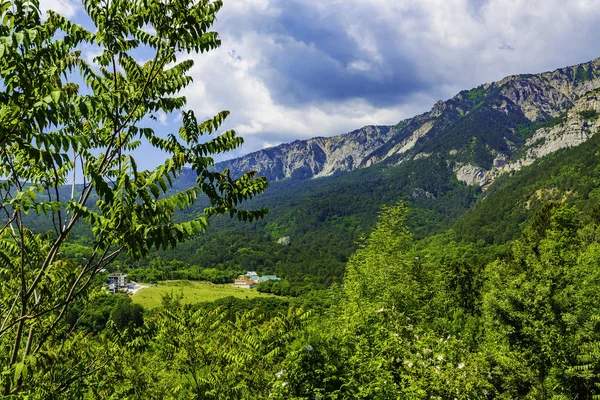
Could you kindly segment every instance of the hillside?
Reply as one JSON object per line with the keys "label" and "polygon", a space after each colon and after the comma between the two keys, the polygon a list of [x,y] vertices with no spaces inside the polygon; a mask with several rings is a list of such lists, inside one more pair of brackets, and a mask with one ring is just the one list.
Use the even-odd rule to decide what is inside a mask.
{"label": "hillside", "polygon": [[[586,208],[594,207],[588,200],[595,177],[595,132],[600,128],[598,93],[600,60],[588,63],[543,74],[514,76],[461,93],[447,101],[437,103],[430,112],[405,121],[393,127],[368,127],[334,138],[319,138],[291,143],[249,155],[216,167],[231,167],[233,175],[254,167],[272,180],[270,190],[252,202],[252,206],[269,207],[270,213],[266,220],[247,225],[224,219],[215,221],[210,233],[163,255],[168,259],[178,259],[194,265],[232,271],[247,268],[280,275],[293,282],[296,289],[340,282],[348,258],[355,250],[360,239],[369,232],[382,205],[403,201],[409,208],[407,224],[417,240],[449,230],[446,236],[459,240],[489,244],[501,244],[518,236],[532,214],[548,200],[568,201]],[[276,240],[285,236],[291,237],[291,246],[281,246]],[[177,184],[185,187],[185,177]],[[346,154],[348,162],[340,163]]]}
{"label": "hillside", "polygon": [[[247,207],[266,207],[271,211],[266,219],[248,225],[224,218],[214,219],[208,233],[173,250],[162,251],[149,257],[135,273],[142,277],[189,279],[199,277],[223,281],[246,269],[277,274],[287,279],[296,294],[314,287],[326,287],[341,280],[348,259],[374,224],[381,206],[402,201],[409,207],[406,224],[417,241],[446,231],[445,237],[460,241],[501,244],[518,236],[532,214],[549,200],[566,201],[588,210],[594,208],[596,171],[595,155],[598,138],[593,135],[600,127],[598,92],[600,60],[539,75],[514,76],[468,91],[464,91],[445,102],[438,102],[431,111],[391,127],[368,127],[337,137],[298,141],[249,155],[217,166],[232,168],[233,175],[253,167],[270,178],[271,186],[266,193],[249,203]],[[184,170],[174,189],[180,190],[194,185],[193,172]],[[80,245],[86,245],[85,228],[82,224],[76,231]],[[196,214],[207,205],[201,200],[185,213]],[[43,218],[39,218],[38,231],[50,229]],[[287,236],[292,240],[289,246],[278,244],[278,239]],[[167,264],[153,263],[157,255],[166,260]],[[157,275],[149,270],[157,268],[163,271]],[[183,265],[164,266],[173,261]]]}

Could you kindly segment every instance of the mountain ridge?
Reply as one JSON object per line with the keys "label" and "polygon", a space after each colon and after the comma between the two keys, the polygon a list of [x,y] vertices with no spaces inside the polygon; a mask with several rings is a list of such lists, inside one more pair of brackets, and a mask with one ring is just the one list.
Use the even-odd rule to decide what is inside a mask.
{"label": "mountain ridge", "polygon": [[[502,83],[487,84],[461,92],[445,102],[437,102],[431,110],[394,126],[373,126],[334,138],[317,138],[295,142],[254,154],[254,161],[246,158],[238,171],[232,169],[232,174],[242,173],[265,161],[271,165],[258,173],[279,176],[267,191],[250,202],[249,207],[270,209],[266,219],[244,224],[225,218],[213,220],[211,235],[203,235],[173,251],[158,254],[169,259],[184,260],[190,264],[230,271],[244,269],[276,274],[290,283],[295,294],[341,282],[347,261],[374,225],[382,206],[402,203],[407,207],[406,224],[416,241],[440,240],[470,243],[478,246],[503,245],[518,236],[533,215],[549,202],[567,203],[590,215],[600,211],[600,158],[596,156],[600,135],[594,135],[600,126],[599,108],[600,62],[596,61],[539,75],[521,75],[505,78]],[[332,175],[326,176],[324,151],[336,152],[340,161],[350,154],[345,146],[359,150],[350,169],[341,171],[328,152]],[[192,171],[185,170],[175,184],[180,188],[194,186],[196,177]],[[185,212],[201,214],[205,204],[200,202]],[[291,237],[291,246],[282,246],[276,242],[282,237]],[[302,149],[306,153],[294,154],[295,149]]]}
{"label": "mountain ridge", "polygon": [[[300,140],[257,151],[235,159],[217,163],[218,169],[229,168],[234,176],[252,169],[272,181],[284,179],[305,179],[318,178],[369,166],[383,162],[395,165],[415,159],[444,153],[459,179],[469,184],[485,186],[504,170],[497,168],[495,160],[502,160],[503,165],[510,164],[513,170],[531,161],[518,163],[519,152],[535,134],[537,130],[524,133],[518,130],[527,125],[548,123],[564,114],[585,94],[600,87],[600,58],[586,63],[536,74],[510,75],[496,82],[486,83],[470,90],[464,90],[448,100],[436,102],[430,111],[406,119],[395,125],[369,125],[341,135]],[[493,121],[494,126],[487,126],[481,121]],[[531,151],[529,157],[536,157]]]}

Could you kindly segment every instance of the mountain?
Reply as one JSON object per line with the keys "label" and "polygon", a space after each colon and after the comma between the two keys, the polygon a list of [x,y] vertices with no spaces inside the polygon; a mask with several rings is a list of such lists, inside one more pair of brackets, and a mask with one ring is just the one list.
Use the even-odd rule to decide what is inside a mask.
{"label": "mountain", "polygon": [[281,145],[218,164],[216,168],[229,168],[235,176],[249,170],[255,170],[272,181],[288,178],[295,179],[317,178],[366,167],[380,163],[395,165],[436,154],[445,158],[459,179],[465,183],[486,186],[498,175],[516,170],[540,157],[558,149],[579,144],[595,132],[596,123],[593,112],[598,112],[596,93],[589,93],[600,87],[600,59],[586,63],[535,75],[515,75],[459,93],[449,100],[436,102],[431,111],[403,121],[394,126],[368,126],[343,135],[327,138],[319,137]]}
{"label": "mountain", "polygon": [[266,176],[270,181],[274,181],[286,178],[298,179],[315,178],[329,176],[337,172],[353,170],[362,166],[366,158],[397,134],[396,128],[388,126],[368,126],[346,134],[329,138],[320,137],[284,144],[249,154],[243,157],[218,164],[217,168],[230,168],[235,176],[249,170],[256,170],[262,175]]}
{"label": "mountain", "polygon": [[[585,215],[600,215],[600,159],[597,155],[600,135],[594,135],[600,128],[600,60],[536,75],[517,75],[458,94],[448,101],[436,103],[430,112],[406,120],[394,126],[370,126],[334,138],[316,138],[282,145],[219,164],[217,168],[230,168],[235,176],[253,168],[271,180],[270,188],[246,207],[267,207],[270,211],[266,219],[247,224],[224,218],[214,220],[208,233],[173,250],[160,252],[158,256],[188,265],[188,270],[211,268],[230,274],[243,270],[254,270],[262,274],[276,274],[285,280],[272,291],[292,295],[340,283],[348,260],[374,225],[382,206],[403,202],[407,207],[406,222],[418,245],[432,240],[449,245],[453,242],[467,242],[482,246],[500,246],[520,235],[534,213],[550,201],[566,202],[584,211]],[[194,185],[194,173],[186,170],[175,185],[178,190]],[[205,206],[201,203],[185,212],[198,213]],[[278,243],[281,237],[290,237],[289,246]]]}

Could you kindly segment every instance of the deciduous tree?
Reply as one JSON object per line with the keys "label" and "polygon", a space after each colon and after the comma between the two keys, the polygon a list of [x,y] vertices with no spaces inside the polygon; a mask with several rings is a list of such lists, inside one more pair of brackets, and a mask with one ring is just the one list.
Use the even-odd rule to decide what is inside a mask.
{"label": "deciduous tree", "polygon": [[[224,111],[205,121],[198,121],[193,111],[185,109],[186,99],[177,93],[192,82],[189,72],[194,63],[186,54],[210,51],[221,44],[218,35],[210,29],[222,4],[221,0],[84,0],[83,5],[92,26],[87,29],[51,11],[45,16],[40,15],[38,0],[2,0],[0,4],[0,174],[0,210],[4,216],[0,229],[0,381],[2,394],[21,393],[33,382],[32,374],[23,374],[44,354],[57,362],[62,354],[51,345],[70,334],[61,322],[73,300],[86,294],[95,275],[120,254],[139,259],[153,249],[172,247],[205,231],[210,217],[225,214],[245,221],[265,216],[266,210],[239,210],[239,204],[265,190],[267,182],[250,172],[234,179],[227,170],[219,172],[212,169],[214,155],[237,148],[243,141],[232,131],[217,133],[229,112]],[[92,253],[84,262],[65,259],[61,253],[75,226],[86,223],[93,234]],[[182,125],[177,133],[163,137],[144,123],[146,116],[181,111]],[[132,154],[144,141],[166,153],[164,161],[153,170],[140,170]],[[176,222],[175,213],[191,205],[203,195],[209,200],[204,212],[190,220]],[[47,233],[34,233],[28,226],[27,214],[42,214],[52,221],[54,229]],[[195,172],[197,185],[182,191],[173,191],[173,184],[186,165]],[[99,49],[99,55],[90,64],[79,49],[84,45]],[[153,54],[147,62],[140,62],[134,56],[140,49]],[[63,186],[70,183],[70,191]]]}

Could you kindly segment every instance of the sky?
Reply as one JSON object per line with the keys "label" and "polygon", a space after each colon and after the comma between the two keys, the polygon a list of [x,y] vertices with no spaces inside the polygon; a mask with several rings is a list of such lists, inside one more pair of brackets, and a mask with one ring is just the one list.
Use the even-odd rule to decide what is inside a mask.
{"label": "sky", "polygon": [[[224,109],[232,112],[224,127],[233,129],[245,139],[244,147],[228,154],[228,158],[299,139],[342,134],[369,124],[392,124],[429,110],[436,101],[450,98],[463,89],[468,89],[517,73],[537,73],[585,62],[600,57],[600,42],[597,38],[600,25],[600,0],[225,0],[214,28],[221,36],[223,46],[211,52],[192,56],[196,63],[191,72],[194,82],[182,92],[188,99],[187,107],[200,116],[211,116]],[[53,9],[77,22],[86,20],[81,4],[72,0],[41,0],[42,9]],[[164,134],[178,131],[179,115],[159,115],[155,129]],[[155,158],[148,148],[141,163],[150,166]]]}

